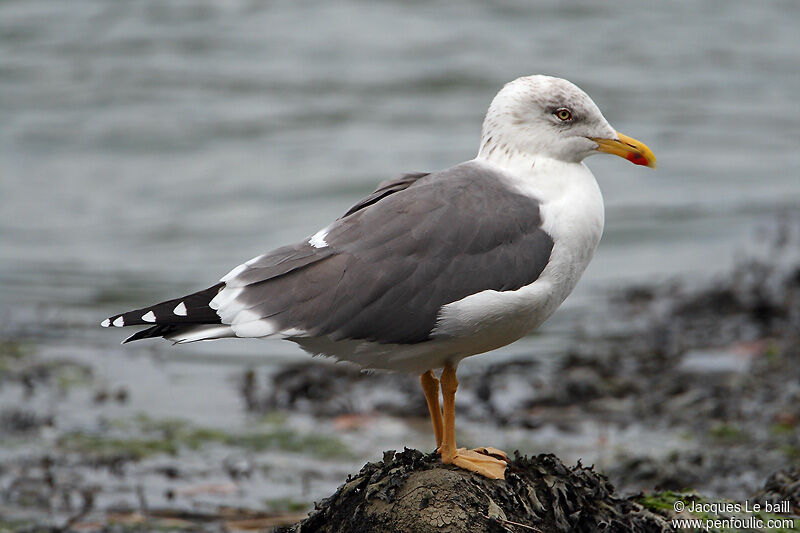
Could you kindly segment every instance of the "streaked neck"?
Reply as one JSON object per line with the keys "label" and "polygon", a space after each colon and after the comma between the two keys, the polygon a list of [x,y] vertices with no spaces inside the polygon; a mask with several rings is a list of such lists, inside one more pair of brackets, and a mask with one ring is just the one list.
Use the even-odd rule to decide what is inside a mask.
{"label": "streaked neck", "polygon": [[503,144],[495,144],[482,142],[480,150],[475,159],[479,161],[483,161],[502,168],[516,175],[527,176],[539,174],[544,170],[553,171],[557,169],[565,171],[571,170],[582,173],[587,169],[581,162],[575,163],[562,161],[548,156],[526,153]]}

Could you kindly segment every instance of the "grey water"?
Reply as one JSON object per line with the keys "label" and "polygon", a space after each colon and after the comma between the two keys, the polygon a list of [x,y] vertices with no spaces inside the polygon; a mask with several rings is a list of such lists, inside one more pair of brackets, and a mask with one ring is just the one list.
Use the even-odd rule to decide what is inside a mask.
{"label": "grey water", "polygon": [[626,284],[712,277],[727,268],[761,225],[800,209],[800,4],[796,2],[682,1],[645,4],[632,1],[371,2],[351,0],[333,3],[184,0],[113,2],[97,0],[6,0],[0,3],[0,331],[39,336],[42,351],[80,353],[111,383],[124,383],[131,389],[131,409],[204,419],[236,420],[237,400],[229,378],[245,364],[311,360],[289,342],[225,341],[172,348],[164,342],[119,347],[123,332],[97,327],[105,316],[207,287],[243,260],[316,232],[383,180],[404,172],[440,169],[475,156],[485,107],[503,83],[521,75],[544,73],[571,79],[590,94],[615,128],[648,144],[659,159],[657,172],[605,155],[587,160],[605,193],[607,226],[598,252],[575,293],[538,335],[463,365],[480,365],[497,357],[538,357],[567,345],[579,319],[589,315],[603,293]]}

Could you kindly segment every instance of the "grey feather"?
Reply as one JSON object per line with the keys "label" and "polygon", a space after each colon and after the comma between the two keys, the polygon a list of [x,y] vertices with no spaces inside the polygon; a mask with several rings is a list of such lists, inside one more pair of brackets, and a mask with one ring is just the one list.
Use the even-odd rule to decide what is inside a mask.
{"label": "grey feather", "polygon": [[318,249],[305,243],[279,249],[253,261],[246,270],[227,281],[230,287],[245,287],[235,300],[237,309],[246,309],[285,328],[305,330],[308,335],[327,335],[334,339],[361,339],[385,343],[417,343],[429,339],[439,312],[444,305],[485,290],[511,291],[534,282],[548,263],[553,244],[552,238],[543,230],[538,201],[512,190],[501,175],[490,174],[484,166],[470,162],[433,174],[409,176],[405,181],[384,186],[358,204],[330,227],[325,237],[327,246]]}

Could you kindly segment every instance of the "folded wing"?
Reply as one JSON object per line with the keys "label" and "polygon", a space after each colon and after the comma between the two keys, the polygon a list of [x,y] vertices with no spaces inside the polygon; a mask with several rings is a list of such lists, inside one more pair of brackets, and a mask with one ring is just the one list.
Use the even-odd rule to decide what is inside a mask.
{"label": "folded wing", "polygon": [[[130,341],[159,335],[181,342],[229,336],[246,337],[280,336],[290,338],[326,337],[333,340],[356,339],[384,343],[412,344],[429,340],[442,306],[485,290],[512,291],[534,282],[548,263],[554,242],[543,229],[538,200],[512,190],[501,177],[478,162],[468,162],[438,173],[407,175],[386,184],[360,202],[343,217],[306,241],[274,250],[235,268],[217,285],[192,295],[121,315],[123,324],[115,324],[116,316],[108,320],[113,326],[149,323],[142,317],[155,318],[155,326],[134,335]],[[164,312],[181,301],[187,302],[187,315],[179,319]],[[197,321],[188,323],[190,303]]]}

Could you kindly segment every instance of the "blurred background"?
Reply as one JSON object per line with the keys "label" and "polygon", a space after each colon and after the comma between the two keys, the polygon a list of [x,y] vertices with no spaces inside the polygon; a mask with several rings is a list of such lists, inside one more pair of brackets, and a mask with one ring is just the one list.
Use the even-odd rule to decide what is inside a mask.
{"label": "blurred background", "polygon": [[[492,421],[499,445],[615,468],[626,454],[656,458],[700,445],[672,427],[594,419],[588,411],[563,428],[564,412],[534,423],[497,415],[504,405],[531,414],[541,378],[559,370],[580,335],[621,334],[614,297],[631,287],[701,287],[730,273],[739,257],[761,248],[778,225],[800,213],[800,123],[797,100],[800,89],[800,6],[795,2],[670,2],[647,6],[628,1],[366,2],[130,1],[0,1],[0,491],[0,509],[16,520],[69,521],[91,497],[90,513],[124,513],[148,506],[214,513],[226,505],[301,514],[367,460],[380,460],[382,450],[433,446],[420,399],[415,378],[343,377],[364,395],[314,396],[333,366],[313,360],[289,343],[242,341],[172,347],[161,341],[118,346],[127,332],[98,328],[103,317],[206,287],[243,260],[313,233],[344,212],[379,182],[404,172],[435,170],[475,157],[485,108],[502,84],[519,76],[540,73],[567,78],[586,90],[617,129],[650,145],[660,162],[655,172],[606,156],[587,160],[605,194],[607,222],[600,249],[574,294],[539,333],[504,349],[463,362],[464,381],[502,363],[530,365],[531,373],[499,386],[505,400],[465,422],[465,440],[480,441]],[[756,488],[764,478],[749,471],[723,487]],[[36,488],[47,476],[69,480],[63,494]],[[273,384],[300,380],[290,398]],[[725,340],[759,342],[759,333]],[[622,475],[616,482],[638,488]]]}

